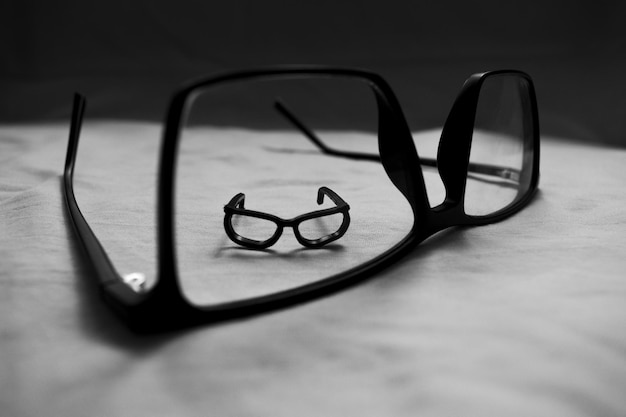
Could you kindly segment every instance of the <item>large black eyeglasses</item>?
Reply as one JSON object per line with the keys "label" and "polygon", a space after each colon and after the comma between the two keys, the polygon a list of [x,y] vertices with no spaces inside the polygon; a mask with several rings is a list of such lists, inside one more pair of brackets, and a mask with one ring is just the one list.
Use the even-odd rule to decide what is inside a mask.
{"label": "large black eyeglasses", "polygon": [[[429,153],[420,133],[411,131],[392,89],[380,76],[362,70],[317,68],[284,68],[239,72],[198,80],[179,90],[170,101],[160,152],[157,196],[157,274],[151,285],[144,282],[140,274],[125,270],[107,253],[81,213],[74,195],[74,172],[86,99],[76,95],[64,174],[64,187],[68,210],[80,240],[96,272],[104,299],[138,331],[157,331],[240,317],[291,305],[338,290],[393,263],[429,236],[452,226],[489,224],[503,219],[526,207],[537,188],[539,176],[539,129],[536,99],[531,78],[523,72],[508,70],[473,74],[464,84],[446,120],[436,151]],[[350,202],[350,217],[341,197],[328,199],[322,213],[341,215],[329,234],[303,240],[321,248],[311,249],[296,235],[296,239],[251,239],[252,251],[231,241],[224,222],[224,201],[230,201],[230,214],[244,214],[241,199],[234,201],[232,196],[242,189],[262,209],[257,212],[279,223],[325,184]],[[351,231],[343,235],[349,221]]]}

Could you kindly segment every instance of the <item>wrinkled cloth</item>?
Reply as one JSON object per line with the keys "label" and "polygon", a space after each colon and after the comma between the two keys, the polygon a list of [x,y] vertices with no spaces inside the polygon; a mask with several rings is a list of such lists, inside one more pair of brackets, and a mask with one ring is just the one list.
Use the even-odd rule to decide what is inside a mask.
{"label": "wrinkled cloth", "polygon": [[[63,204],[61,177],[68,131],[67,125],[1,126],[0,132],[0,411],[6,416],[106,416],[110,415],[191,416],[321,416],[485,416],[616,416],[626,414],[626,277],[626,174],[626,151],[547,138],[543,140],[540,191],[529,207],[501,223],[477,228],[456,228],[436,235],[392,267],[349,289],[305,304],[248,319],[160,335],[142,336],[132,333],[99,299],[91,266],[85,260]],[[147,148],[117,162],[116,173],[134,172],[146,185],[138,198],[126,175],[99,176],[97,167],[84,162],[103,181],[96,186],[77,176],[77,197],[87,213],[101,214],[92,225],[97,233],[112,230],[103,243],[122,264],[154,251],[154,184],[160,127],[155,124],[110,122],[90,126],[84,135],[133,138]],[[126,198],[137,197],[132,210],[100,205],[102,193],[124,188]],[[298,262],[281,262],[281,266],[297,274]],[[302,200],[315,204],[308,190]]]}

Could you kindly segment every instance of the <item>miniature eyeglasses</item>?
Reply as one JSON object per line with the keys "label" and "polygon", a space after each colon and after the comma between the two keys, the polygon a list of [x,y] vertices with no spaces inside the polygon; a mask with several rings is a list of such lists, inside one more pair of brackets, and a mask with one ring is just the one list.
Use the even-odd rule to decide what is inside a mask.
{"label": "miniature eyeglasses", "polygon": [[324,200],[324,196],[328,196],[336,205],[335,207],[316,211],[300,215],[292,219],[283,219],[277,216],[244,208],[245,195],[240,193],[233,197],[225,207],[224,227],[227,234],[232,241],[240,245],[254,249],[265,249],[275,244],[280,238],[285,227],[292,227],[296,238],[303,246],[310,248],[320,248],[342,237],[350,225],[349,206],[340,196],[327,187],[320,187],[318,191],[317,203],[321,205]]}

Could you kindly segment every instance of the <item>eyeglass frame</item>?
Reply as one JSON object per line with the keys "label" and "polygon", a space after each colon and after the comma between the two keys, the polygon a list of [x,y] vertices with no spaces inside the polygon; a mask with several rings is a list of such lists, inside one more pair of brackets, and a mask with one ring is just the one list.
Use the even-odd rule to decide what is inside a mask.
{"label": "eyeglass frame", "polygon": [[[94,267],[103,299],[126,321],[131,329],[141,333],[165,331],[244,317],[287,307],[338,291],[371,276],[394,263],[430,236],[449,227],[483,225],[498,222],[518,212],[531,201],[538,187],[540,146],[538,109],[533,81],[527,73],[516,70],[499,70],[473,74],[467,79],[453,104],[442,130],[436,161],[419,157],[407,122],[395,93],[385,79],[378,74],[364,70],[327,67],[280,67],[235,72],[203,78],[185,85],[173,95],[167,110],[159,160],[157,207],[157,281],[149,290],[137,291],[120,276],[78,207],[73,188],[73,178],[80,132],[86,105],[86,98],[76,92],[74,99],[66,158],[63,174],[63,189],[69,215],[82,247]],[[188,100],[197,90],[226,82],[280,77],[293,78],[320,77],[358,79],[367,83],[375,94],[378,110],[378,139],[381,162],[390,180],[411,205],[414,221],[412,228],[400,242],[376,257],[355,267],[312,283],[267,295],[206,306],[193,305],[186,298],[179,283],[176,261],[174,221],[174,192],[176,163],[179,140]],[[518,76],[527,82],[532,137],[533,157],[528,190],[509,205],[484,217],[467,215],[464,210],[464,197],[474,122],[481,86],[488,77],[503,74]],[[446,192],[444,201],[436,207],[430,207],[421,165],[437,167]]]}
{"label": "eyeglass frame", "polygon": [[[349,210],[350,206],[336,193],[328,187],[323,186],[318,189],[317,204],[323,204],[324,196],[328,196],[335,204],[335,207],[309,212],[290,219],[284,219],[271,214],[244,208],[245,193],[238,193],[224,207],[225,214],[224,219],[224,228],[229,238],[235,243],[251,249],[267,249],[276,243],[281,238],[284,227],[289,227],[293,229],[295,237],[300,244],[308,248],[315,249],[322,247],[341,238],[348,229],[350,222]],[[239,234],[232,225],[232,219],[233,215],[253,217],[269,221],[276,225],[276,230],[270,238],[260,241],[245,237]],[[306,239],[299,230],[301,222],[342,213],[343,219],[341,225],[336,231],[317,239]]]}

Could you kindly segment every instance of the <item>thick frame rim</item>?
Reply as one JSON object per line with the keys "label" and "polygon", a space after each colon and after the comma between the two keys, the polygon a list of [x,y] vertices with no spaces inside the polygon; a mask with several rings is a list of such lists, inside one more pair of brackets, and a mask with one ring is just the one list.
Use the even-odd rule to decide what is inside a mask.
{"label": "thick frame rim", "polygon": [[[72,181],[80,128],[85,107],[85,98],[76,94],[64,174],[65,195],[69,213],[85,252],[96,268],[103,298],[126,319],[132,328],[141,332],[161,331],[247,316],[286,307],[322,296],[336,291],[372,275],[393,263],[422,241],[445,228],[462,225],[480,225],[499,221],[521,210],[532,198],[537,188],[539,176],[539,129],[536,99],[532,80],[526,73],[514,70],[501,70],[472,75],[466,82],[454,103],[442,132],[437,159],[439,171],[446,190],[446,200],[440,205],[431,209],[429,205],[419,158],[407,123],[395,94],[385,80],[377,74],[361,70],[324,67],[284,67],[237,72],[200,79],[189,84],[173,96],[167,113],[165,130],[162,140],[158,186],[157,244],[159,260],[156,285],[146,292],[136,292],[121,279],[81,213],[74,196]],[[391,181],[404,195],[413,208],[415,223],[407,236],[393,247],[374,258],[354,268],[309,284],[268,295],[208,306],[194,306],[187,301],[179,285],[176,264],[173,203],[175,170],[179,133],[188,99],[197,89],[223,82],[266,77],[305,77],[309,76],[358,78],[369,84],[376,96],[379,108],[379,142],[381,161]],[[532,104],[534,160],[529,192],[517,201],[492,215],[477,218],[466,215],[463,210],[463,196],[468,165],[471,136],[480,86],[489,75],[506,73],[521,76],[528,80]]]}

